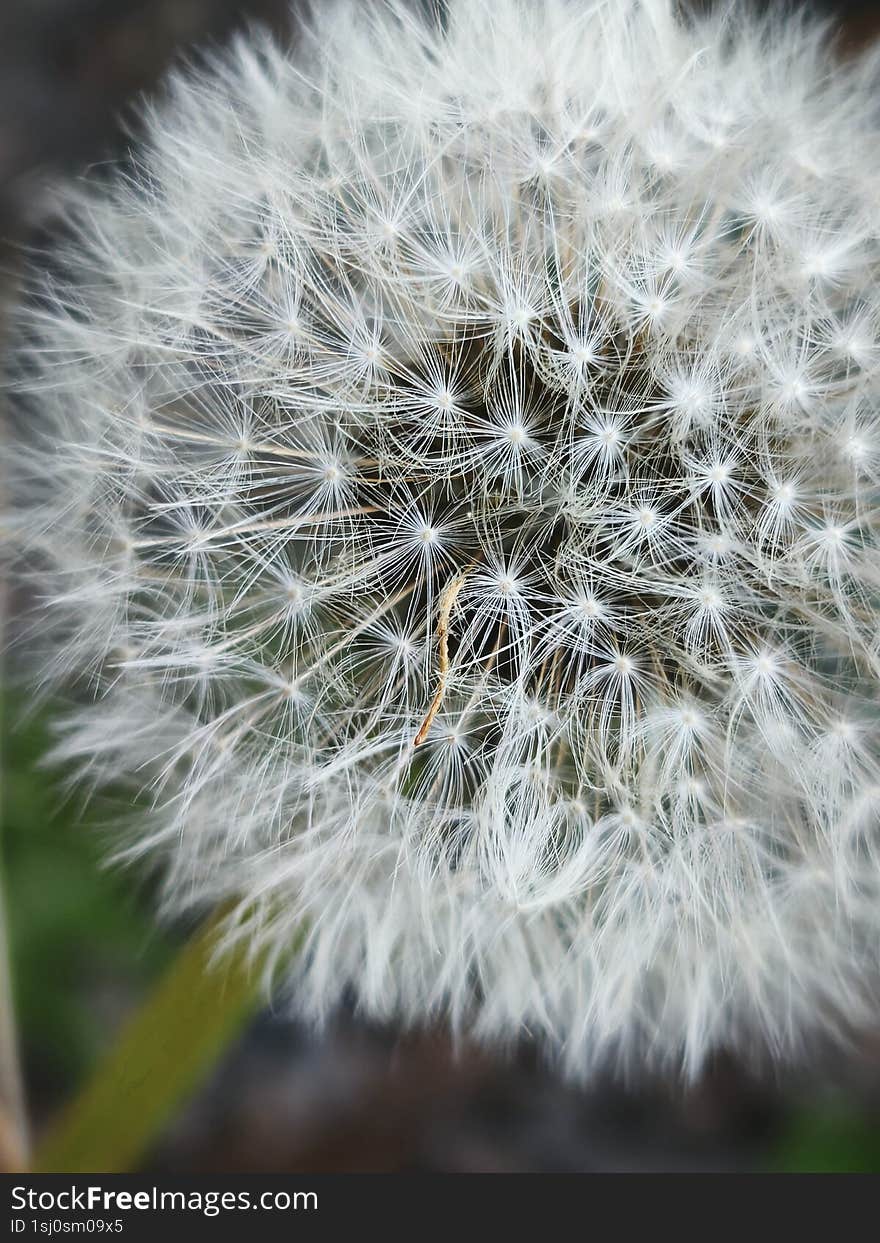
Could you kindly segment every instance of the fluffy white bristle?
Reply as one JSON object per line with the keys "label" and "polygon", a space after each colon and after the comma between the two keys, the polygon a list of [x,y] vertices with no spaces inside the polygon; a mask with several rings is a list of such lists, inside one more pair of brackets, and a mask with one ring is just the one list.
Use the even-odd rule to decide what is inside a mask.
{"label": "fluffy white bristle", "polygon": [[[133,781],[149,804],[124,852],[164,860],[167,908],[240,898],[244,932],[280,963],[298,1005],[320,1016],[349,988],[371,1014],[448,1015],[456,1028],[504,1042],[528,1031],[581,1074],[603,1057],[697,1069],[712,1049],[731,1044],[790,1052],[806,1031],[858,1023],[873,1013],[880,927],[877,479],[880,434],[877,59],[835,66],[811,26],[732,13],[688,24],[663,0],[452,0],[436,23],[397,3],[323,5],[292,53],[251,34],[205,69],[182,69],[147,118],[147,139],[124,173],[89,181],[70,197],[57,274],[38,278],[21,326],[11,478],[16,542],[35,582],[51,680],[72,678],[90,693],[68,717],[58,756],[79,762],[91,783]],[[307,948],[294,962],[285,953],[303,924]]]}

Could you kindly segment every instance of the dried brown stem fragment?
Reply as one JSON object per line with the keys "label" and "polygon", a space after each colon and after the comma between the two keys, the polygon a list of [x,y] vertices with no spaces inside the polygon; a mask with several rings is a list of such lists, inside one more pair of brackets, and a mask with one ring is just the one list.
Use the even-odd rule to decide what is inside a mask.
{"label": "dried brown stem fragment", "polygon": [[442,593],[440,600],[437,627],[438,649],[438,686],[424,719],[413,741],[413,747],[419,746],[425,739],[444,701],[449,669],[448,639],[450,616],[471,567],[449,582]]}

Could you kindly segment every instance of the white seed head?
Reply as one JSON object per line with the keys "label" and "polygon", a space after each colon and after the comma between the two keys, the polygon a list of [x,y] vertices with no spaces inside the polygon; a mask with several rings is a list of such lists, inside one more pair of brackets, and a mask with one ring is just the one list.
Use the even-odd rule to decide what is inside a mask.
{"label": "white seed head", "polygon": [[[19,574],[34,576],[46,680],[79,688],[56,752],[98,783],[132,782],[145,808],[122,853],[163,860],[167,909],[239,899],[237,933],[267,947],[301,1009],[319,1017],[349,988],[372,1014],[447,1015],[458,1028],[504,1042],[528,1030],[580,1075],[602,1058],[697,1068],[722,1044],[790,1051],[809,1031],[874,1018],[880,932],[879,769],[875,720],[880,675],[877,444],[880,241],[876,60],[834,66],[810,25],[736,14],[686,21],[668,0],[451,0],[440,23],[395,0],[367,6],[339,0],[313,14],[292,52],[252,32],[209,70],[179,70],[125,176],[96,176],[68,196],[67,229],[22,310],[14,373],[11,527]],[[303,953],[285,953],[305,927]]]}

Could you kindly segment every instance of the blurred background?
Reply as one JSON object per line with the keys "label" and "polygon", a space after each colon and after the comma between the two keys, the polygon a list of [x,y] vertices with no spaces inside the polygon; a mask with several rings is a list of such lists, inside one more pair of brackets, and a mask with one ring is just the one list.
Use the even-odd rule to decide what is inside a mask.
{"label": "blurred background", "polygon": [[[608,1079],[581,1091],[557,1079],[526,1044],[504,1064],[476,1049],[453,1050],[441,1031],[402,1032],[366,1025],[344,1012],[318,1037],[278,1014],[259,1014],[154,1147],[147,1167],[156,1172],[757,1170],[880,1170],[880,1032],[866,1034],[846,1057],[814,1054],[809,1063],[780,1077],[763,1076],[722,1055],[697,1084],[651,1081],[628,1086]],[[31,1126],[37,1137],[112,1043],[119,1028],[191,930],[156,928],[149,888],[133,878],[103,868],[101,804],[84,809],[38,766],[51,728],[51,706],[35,713],[19,694],[1,687],[0,851],[16,1012]],[[124,147],[121,118],[140,92],[152,88],[168,63],[195,44],[219,40],[254,18],[284,32],[290,25],[288,0],[5,0],[0,18],[0,296],[5,314],[12,314],[17,248],[44,227],[42,186]],[[819,0],[813,5],[836,22],[842,57],[880,34],[880,0]]]}

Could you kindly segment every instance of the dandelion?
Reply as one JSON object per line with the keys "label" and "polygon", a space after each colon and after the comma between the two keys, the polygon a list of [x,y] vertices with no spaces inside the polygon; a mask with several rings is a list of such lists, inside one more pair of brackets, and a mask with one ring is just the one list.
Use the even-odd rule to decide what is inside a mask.
{"label": "dandelion", "polygon": [[[875,57],[832,68],[819,29],[738,11],[687,20],[667,0],[452,0],[435,16],[389,0],[373,6],[333,2],[310,16],[292,52],[252,32],[207,68],[177,71],[124,175],[95,176],[70,194],[52,268],[34,274],[14,356],[11,527],[19,574],[31,578],[44,681],[78,688],[56,752],[96,784],[130,783],[144,797],[120,854],[161,861],[167,911],[235,898],[233,932],[268,950],[300,1010],[320,1018],[349,989],[371,1015],[446,1016],[456,1030],[503,1043],[528,1032],[578,1076],[604,1060],[696,1069],[720,1045],[792,1054],[811,1033],[843,1033],[876,1013],[880,895],[878,676],[877,324],[880,318]],[[285,954],[305,926],[304,950]]]}

